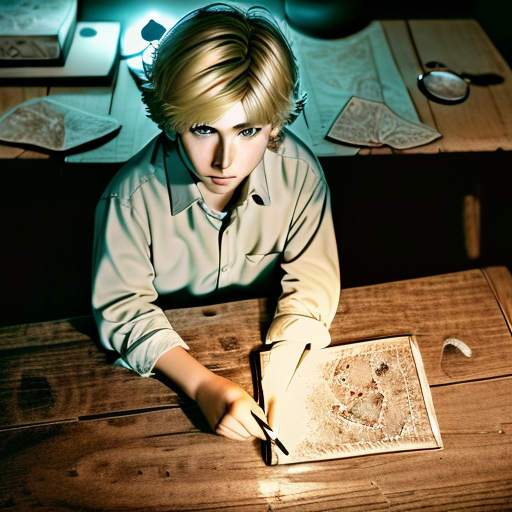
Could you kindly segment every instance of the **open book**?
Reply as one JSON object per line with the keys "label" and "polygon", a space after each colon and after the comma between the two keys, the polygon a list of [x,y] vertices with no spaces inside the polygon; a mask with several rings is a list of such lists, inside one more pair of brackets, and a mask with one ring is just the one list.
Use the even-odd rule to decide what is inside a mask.
{"label": "open book", "polygon": [[[277,421],[279,439],[289,452],[288,457],[271,440],[262,443],[262,452],[266,464],[272,465],[331,459],[386,452],[422,449],[443,448],[429,387],[416,341],[413,336],[401,336],[328,347],[324,349],[310,351],[300,363],[279,406]],[[255,396],[264,410],[265,406],[261,384],[270,356],[270,350],[254,352]]]}

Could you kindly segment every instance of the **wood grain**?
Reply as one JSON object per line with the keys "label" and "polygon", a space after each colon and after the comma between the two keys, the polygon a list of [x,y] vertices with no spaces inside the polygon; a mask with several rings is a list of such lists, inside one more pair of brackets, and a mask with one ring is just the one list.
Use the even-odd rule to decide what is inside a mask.
{"label": "wood grain", "polygon": [[[473,20],[386,20],[381,22],[399,70],[422,122],[437,128],[444,137],[427,145],[407,150],[393,150],[389,148],[364,148],[358,154],[426,153],[472,151],[493,151],[497,149],[512,150],[512,72],[481,27]],[[455,71],[473,73],[497,73],[505,78],[505,83],[488,87],[472,86],[469,99],[462,104],[454,106],[441,105],[428,101],[417,89],[416,80],[423,68],[423,64],[430,60],[441,61]],[[0,112],[33,97],[45,96],[47,92],[45,87],[0,87]],[[23,154],[25,158],[34,159],[48,157],[42,153],[28,152],[12,146],[0,145],[0,158],[16,158]],[[116,115],[124,119],[125,111],[122,104]],[[87,156],[93,162],[95,158],[106,159],[105,154]],[[63,88],[53,88],[57,94],[67,91]],[[141,123],[140,110],[135,117]]]}
{"label": "wood grain", "polygon": [[[381,22],[397,65],[405,85],[413,102],[421,122],[433,128],[437,128],[436,124],[431,111],[429,102],[425,96],[420,92],[417,86],[417,78],[423,71],[414,47],[411,41],[408,26],[406,20],[387,20]],[[437,140],[429,144],[415,148],[411,148],[406,150],[393,150],[394,153],[417,154],[417,153],[428,154],[438,153],[440,148]]]}
{"label": "wood grain", "polygon": [[[480,269],[465,272],[351,289],[342,291],[338,312],[331,327],[334,340],[344,342],[403,334],[414,334],[417,338],[430,385],[435,385],[463,380],[469,380],[510,374],[510,365],[512,361],[512,342],[509,330],[493,293]],[[472,358],[467,358],[458,352],[452,353],[443,349],[444,340],[451,337],[459,339],[466,343],[473,351]]]}
{"label": "wood grain", "polygon": [[512,332],[512,277],[509,271],[504,267],[488,267],[483,269],[484,275],[488,280],[491,288],[494,293],[499,304],[510,331]]}
{"label": "wood grain", "polygon": [[[430,385],[508,375],[512,366],[512,341],[509,329],[493,292],[481,270],[474,270],[454,274],[343,290],[337,314],[331,327],[332,343],[340,343],[401,334],[416,334]],[[100,348],[92,317],[10,327],[0,329],[0,393],[1,427],[76,419],[80,417],[123,411],[177,405],[181,401],[174,391],[155,379],[142,379],[127,369],[110,366],[108,355]],[[212,306],[166,311],[169,319],[191,348],[191,354],[213,371],[238,383],[252,393],[252,378],[248,362],[250,351],[261,345],[273,313],[273,306],[261,299]],[[464,357],[459,351],[443,350],[444,341],[451,336],[466,342],[474,353],[471,358]]]}
{"label": "wood grain", "polygon": [[[16,425],[69,419],[115,411],[174,405],[180,403],[176,393],[154,379],[142,379],[134,372],[110,365],[113,359],[100,348],[95,325],[91,317],[73,319],[0,329],[0,408],[3,412],[0,426]],[[248,355],[253,348],[261,344],[262,335],[260,331],[263,301],[248,301],[204,308],[177,310],[168,313],[175,327],[191,346],[191,353],[214,371],[235,381],[247,389],[252,389]]]}
{"label": "wood grain", "polygon": [[381,147],[368,148],[369,150],[370,151],[366,154],[377,155],[389,155],[393,154],[393,149],[387,146],[383,146]]}
{"label": "wood grain", "polygon": [[494,47],[480,25],[474,20],[410,20],[409,24],[412,38],[422,65],[429,61],[441,62],[454,72],[475,74],[484,73],[496,73],[505,79],[502,84],[485,87],[471,86],[468,100],[458,105],[445,105],[429,102],[438,130],[444,137],[437,142],[441,150],[450,152],[512,150],[512,72],[504,60]]}
{"label": "wood grain", "polygon": [[34,508],[45,511],[86,510],[299,510],[453,510],[458,509],[505,510],[512,505],[512,468],[509,462],[512,455],[512,402],[508,399],[512,378],[501,378],[469,383],[438,386],[432,390],[434,403],[445,445],[444,449],[377,455],[288,466],[266,467],[262,462],[258,442],[241,443],[209,434],[196,408],[165,410],[130,416],[37,427],[0,433],[1,461],[0,504],[9,506],[11,510],[27,510]]}

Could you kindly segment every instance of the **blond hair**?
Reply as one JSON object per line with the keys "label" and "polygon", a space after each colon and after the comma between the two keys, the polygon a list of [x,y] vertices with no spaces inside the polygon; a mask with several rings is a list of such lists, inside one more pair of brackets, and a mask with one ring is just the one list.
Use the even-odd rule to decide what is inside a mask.
{"label": "blond hair", "polygon": [[246,12],[226,4],[215,4],[193,11],[174,26],[164,37],[154,52],[152,65],[146,66],[147,81],[143,87],[143,99],[147,106],[149,117],[170,135],[180,133],[198,123],[211,123],[217,120],[236,103],[241,100],[248,122],[258,125],[271,124],[273,128],[280,129],[295,120],[302,110],[306,99],[306,94],[300,95],[298,67],[292,51],[286,39],[268,11],[262,8],[251,8]]}

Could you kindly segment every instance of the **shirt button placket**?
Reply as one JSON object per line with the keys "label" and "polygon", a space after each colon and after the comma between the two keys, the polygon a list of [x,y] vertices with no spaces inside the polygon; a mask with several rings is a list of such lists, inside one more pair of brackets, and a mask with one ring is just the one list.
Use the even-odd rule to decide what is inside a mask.
{"label": "shirt button placket", "polygon": [[222,233],[221,246],[221,253],[220,270],[219,283],[221,287],[227,285],[229,278],[230,263],[229,256],[230,258],[229,243],[229,229],[227,229]]}

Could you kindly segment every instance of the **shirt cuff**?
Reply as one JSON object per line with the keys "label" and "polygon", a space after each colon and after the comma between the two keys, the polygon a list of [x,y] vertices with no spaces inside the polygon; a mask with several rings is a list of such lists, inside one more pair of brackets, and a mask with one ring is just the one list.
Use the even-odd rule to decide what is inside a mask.
{"label": "shirt cuff", "polygon": [[177,346],[180,346],[189,351],[189,347],[175,331],[171,329],[162,329],[157,331],[146,340],[128,353],[123,360],[127,366],[137,372],[141,377],[149,377],[153,375],[152,371],[159,357],[169,350]]}
{"label": "shirt cuff", "polygon": [[327,327],[321,322],[311,317],[307,317],[298,315],[284,315],[274,319],[268,331],[265,343],[269,344],[281,341],[295,341],[307,344],[311,344],[311,349],[320,349],[326,347],[330,344],[331,338]]}

